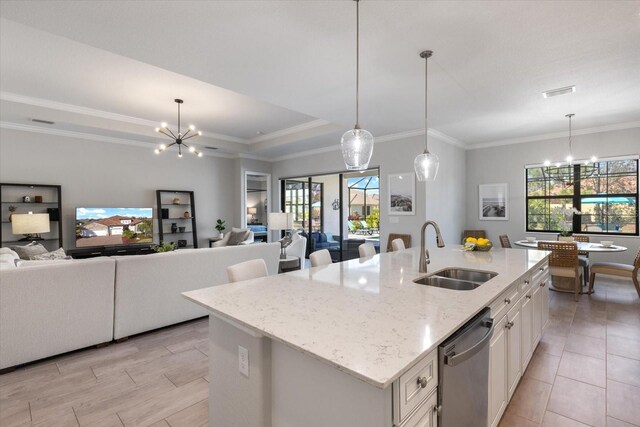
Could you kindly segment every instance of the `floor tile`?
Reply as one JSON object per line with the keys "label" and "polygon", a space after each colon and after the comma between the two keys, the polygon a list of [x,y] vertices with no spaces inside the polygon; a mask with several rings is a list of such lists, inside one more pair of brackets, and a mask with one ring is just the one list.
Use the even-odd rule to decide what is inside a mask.
{"label": "floor tile", "polygon": [[551,384],[553,384],[561,358],[538,350],[536,350],[525,373],[525,377],[545,382]]}
{"label": "floor tile", "polygon": [[194,405],[184,409],[168,417],[167,420],[171,427],[204,427],[208,426],[208,399],[204,399]]}
{"label": "floor tile", "polygon": [[540,342],[538,346],[538,350],[556,356],[562,356],[563,350],[566,343],[567,337],[565,336],[554,335],[547,329],[542,337]]}
{"label": "floor tile", "polygon": [[536,380],[527,378],[522,378],[517,388],[508,407],[508,411],[513,414],[534,422],[538,423],[542,422],[548,398],[552,388],[551,384]]}
{"label": "floor tile", "polygon": [[537,427],[541,424],[531,421],[519,416],[512,413],[505,413],[500,422],[498,427]]}
{"label": "floor tile", "polygon": [[30,410],[28,401],[21,401],[0,401],[0,425],[4,427],[9,427],[18,426],[31,421]]}
{"label": "floor tile", "polygon": [[138,350],[132,353],[130,353],[116,357],[112,360],[103,360],[90,366],[96,376],[98,377],[118,372],[127,369],[131,369],[136,366],[171,354],[169,350],[163,346],[153,347],[153,348]]}
{"label": "floor tile", "polygon": [[606,410],[606,389],[558,376],[553,386],[547,410],[595,427],[604,427],[606,422],[605,418]]}
{"label": "floor tile", "polygon": [[634,425],[611,417],[607,417],[607,427],[638,427]]}
{"label": "floor tile", "polygon": [[557,374],[561,376],[600,387],[606,387],[606,364],[605,360],[565,351],[561,359]]}
{"label": "floor tile", "polygon": [[588,425],[579,422],[555,413],[547,411],[545,414],[543,422],[541,427],[588,427]]}
{"label": "floor tile", "polygon": [[630,340],[622,337],[614,336],[608,336],[607,341],[607,353],[625,357],[640,360],[640,341]]}
{"label": "floor tile", "polygon": [[590,337],[588,336],[570,333],[569,335],[564,349],[567,351],[601,359],[605,359],[606,353],[606,341],[603,339]]}
{"label": "floor tile", "polygon": [[640,387],[640,361],[623,357],[612,355],[608,355],[607,360],[607,377],[608,379],[624,383],[638,387]]}
{"label": "floor tile", "polygon": [[616,419],[637,425],[640,425],[640,388],[610,380],[607,383],[607,415]]}
{"label": "floor tile", "polygon": [[572,333],[577,334],[583,335],[596,338],[604,339],[606,335],[606,322],[602,321],[591,320],[585,319],[574,319],[570,329]]}
{"label": "floor tile", "polygon": [[142,363],[126,370],[135,383],[139,385],[154,381],[163,376],[168,371],[174,372],[178,369],[187,369],[195,363],[200,362],[207,359],[207,356],[195,349],[191,349],[180,353],[173,354],[155,359],[148,362]]}
{"label": "floor tile", "polygon": [[607,337],[618,337],[630,340],[640,341],[640,327],[623,323],[611,321],[607,321]]}
{"label": "floor tile", "polygon": [[138,426],[150,424],[163,419],[208,398],[209,384],[201,378],[182,387],[167,392],[150,401],[145,402],[125,410],[118,413],[125,426]]}

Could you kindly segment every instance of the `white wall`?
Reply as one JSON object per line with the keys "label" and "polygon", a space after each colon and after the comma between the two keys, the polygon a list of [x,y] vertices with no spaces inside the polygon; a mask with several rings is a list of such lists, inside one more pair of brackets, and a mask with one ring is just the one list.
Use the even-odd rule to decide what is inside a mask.
{"label": "white wall", "polygon": [[[413,172],[413,159],[424,150],[424,137],[417,136],[393,141],[376,143],[370,167],[380,166],[381,230],[381,248],[386,248],[386,243],[389,232],[411,234],[413,247],[419,245],[420,240],[419,236],[420,228],[426,219],[435,220],[441,227],[445,241],[457,244],[464,226],[465,216],[465,151],[434,138],[430,138],[430,151],[440,156],[440,170],[436,181],[428,184],[416,182],[416,216],[393,216],[398,222],[392,223],[388,214],[387,203],[388,174]],[[279,161],[272,165],[273,194],[272,199],[275,207],[279,205],[278,179],[286,177],[293,177],[343,171],[345,169],[340,150]],[[429,230],[428,246],[435,246],[435,239]]]}
{"label": "white wall", "polygon": [[[214,226],[217,218],[232,218],[236,195],[233,184],[229,182],[234,170],[234,160],[206,156],[199,158],[186,154],[180,159],[171,149],[160,156],[153,154],[153,147],[140,147],[4,129],[0,129],[0,181],[7,182],[45,184],[58,184],[62,186],[63,243],[66,249],[75,247],[74,226],[75,208],[84,206],[111,207],[153,207],[157,219],[155,190],[194,190],[199,247],[208,246],[207,238],[215,235]],[[154,220],[154,232],[157,233],[157,220]],[[153,240],[158,242],[158,235]]]}
{"label": "white wall", "polygon": [[[467,188],[466,229],[487,229],[488,237],[497,244],[499,234],[508,234],[512,242],[521,239],[527,234],[536,235],[541,238],[550,238],[549,233],[525,233],[526,228],[525,217],[525,181],[524,168],[526,164],[536,164],[543,163],[545,159],[554,160],[566,158],[568,148],[567,137],[535,142],[494,147],[467,151]],[[631,129],[576,136],[573,139],[573,156],[579,159],[588,158],[593,154],[601,158],[640,153],[640,128]],[[478,184],[508,183],[510,220],[506,221],[481,221],[478,217]],[[640,237],[624,237],[618,236],[613,239],[615,243],[628,247],[629,251],[621,254],[603,255],[592,255],[593,260],[602,260],[632,263],[640,245]],[[604,237],[594,236],[592,240],[610,240],[610,236]]]}
{"label": "white wall", "polygon": [[323,230],[337,235],[341,234],[340,231],[340,210],[333,210],[332,203],[335,199],[340,199],[339,188],[339,175],[327,175],[323,176],[313,176],[313,182],[318,183],[323,183],[323,201],[322,205],[323,211]]}

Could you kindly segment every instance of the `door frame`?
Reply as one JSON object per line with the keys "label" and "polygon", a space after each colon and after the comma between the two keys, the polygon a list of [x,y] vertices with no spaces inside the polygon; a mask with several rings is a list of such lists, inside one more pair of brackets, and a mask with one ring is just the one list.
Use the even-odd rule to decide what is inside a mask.
{"label": "door frame", "polygon": [[[267,187],[266,191],[267,209],[265,209],[265,225],[268,225],[268,217],[269,209],[268,207],[271,203],[271,173],[259,172],[244,170],[243,173],[243,178],[241,182],[241,216],[240,214],[241,221],[240,228],[244,228],[247,227],[247,180],[249,176],[262,176],[266,177]],[[267,233],[267,241],[271,243],[271,237],[270,233]]]}

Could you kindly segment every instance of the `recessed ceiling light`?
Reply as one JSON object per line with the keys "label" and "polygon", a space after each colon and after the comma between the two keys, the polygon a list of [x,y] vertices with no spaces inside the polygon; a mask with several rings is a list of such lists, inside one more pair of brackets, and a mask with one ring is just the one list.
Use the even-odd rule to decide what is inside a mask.
{"label": "recessed ceiling light", "polygon": [[41,119],[31,118],[33,119],[29,119],[33,122],[45,124],[51,125],[55,124],[55,122]]}
{"label": "recessed ceiling light", "polygon": [[543,92],[542,94],[544,98],[548,98],[575,92],[576,90],[575,84],[571,86],[569,86],[551,90]]}

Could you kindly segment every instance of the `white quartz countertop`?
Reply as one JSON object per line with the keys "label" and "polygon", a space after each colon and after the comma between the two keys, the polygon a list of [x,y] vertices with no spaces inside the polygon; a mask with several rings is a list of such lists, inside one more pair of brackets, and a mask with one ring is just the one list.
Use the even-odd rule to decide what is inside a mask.
{"label": "white quartz countertop", "polygon": [[280,342],[380,388],[385,388],[497,297],[501,292],[531,269],[542,263],[548,254],[544,251],[517,249],[494,249],[489,252],[462,252],[458,244],[440,249],[430,248],[431,262],[427,275],[450,266],[497,272],[497,276],[474,290],[458,291],[414,284],[411,280],[425,275],[418,272],[419,248],[415,248],[242,282],[227,284],[183,293],[186,298],[207,308],[213,315],[233,322]]}

